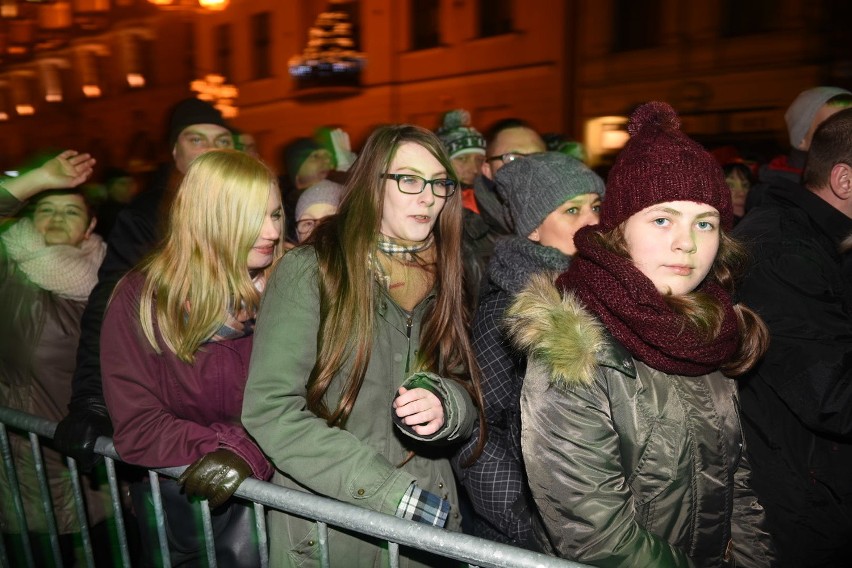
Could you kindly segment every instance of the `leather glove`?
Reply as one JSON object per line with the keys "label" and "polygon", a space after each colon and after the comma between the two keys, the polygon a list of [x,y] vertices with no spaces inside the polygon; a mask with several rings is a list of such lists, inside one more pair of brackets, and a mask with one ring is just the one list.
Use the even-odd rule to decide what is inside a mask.
{"label": "leather glove", "polygon": [[207,454],[190,465],[178,479],[178,484],[182,485],[188,497],[199,497],[207,499],[211,508],[218,507],[230,498],[245,478],[252,476],[252,470],[248,463],[232,451],[221,448]]}
{"label": "leather glove", "polygon": [[113,429],[110,418],[103,400],[97,399],[86,400],[84,407],[76,406],[58,424],[54,434],[54,444],[61,453],[68,455],[75,459],[80,470],[87,473],[102,460],[102,456],[94,452],[95,442],[99,436],[112,437]]}

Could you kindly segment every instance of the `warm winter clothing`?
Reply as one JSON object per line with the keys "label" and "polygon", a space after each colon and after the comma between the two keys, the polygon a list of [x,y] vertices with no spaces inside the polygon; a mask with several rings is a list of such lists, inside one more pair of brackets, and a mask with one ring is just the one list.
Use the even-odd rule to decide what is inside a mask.
{"label": "warm winter clothing", "polygon": [[[63,417],[71,395],[71,378],[75,364],[75,352],[80,333],[80,318],[104,251],[104,244],[98,235],[92,235],[79,247],[64,245],[47,246],[28,218],[21,218],[0,232],[0,404],[56,422]],[[71,477],[63,457],[46,443],[42,447],[59,534],[79,533],[80,528],[74,507]],[[48,531],[29,442],[21,436],[15,435],[10,438],[30,531],[44,533]],[[86,477],[83,484],[91,525],[104,520],[110,510],[106,485],[93,486]],[[8,491],[9,483],[0,467],[0,519],[3,533],[20,533]],[[11,219],[25,204],[0,187],[0,220]]]}
{"label": "warm winter clothing", "polygon": [[442,118],[442,123],[436,133],[451,159],[468,154],[479,154],[484,156],[486,152],[486,142],[482,134],[470,125],[471,120],[469,112],[461,108],[445,113]]}
{"label": "warm winter clothing", "polygon": [[569,291],[563,295],[546,279],[538,279],[519,295],[509,314],[515,339],[529,357],[521,398],[523,453],[533,498],[542,519],[534,525],[537,539],[548,553],[599,566],[734,566],[768,566],[772,559],[772,546],[764,525],[763,510],[750,488],[748,459],[743,451],[735,383],[717,372],[694,376],[680,376],[655,370],[631,355]]}
{"label": "warm winter clothing", "polygon": [[526,364],[526,358],[514,349],[503,325],[505,312],[515,295],[523,289],[533,274],[540,273],[551,274],[553,278],[568,267],[571,258],[554,248],[540,245],[524,237],[512,236],[498,240],[489,268],[491,288],[483,297],[476,312],[471,330],[473,347],[482,376],[482,390],[488,435],[482,454],[470,467],[464,466],[477,447],[479,431],[478,422],[471,437],[462,446],[453,461],[454,467],[469,496],[476,513],[473,522],[474,535],[529,548],[534,547],[531,519],[533,513],[521,453],[519,400]]}
{"label": "warm winter clothing", "polygon": [[116,450],[124,461],[150,468],[186,465],[219,448],[231,450],[249,463],[256,478],[267,479],[272,475],[272,466],[239,423],[243,392],[252,345],[252,336],[207,343],[197,352],[195,362],[191,364],[182,361],[160,341],[162,352],[157,354],[143,335],[138,312],[143,276],[139,273],[131,273],[119,284],[105,315],[101,337],[101,354],[104,394],[115,429],[114,440]]}
{"label": "warm winter clothing", "polygon": [[852,92],[842,88],[829,86],[820,86],[802,91],[784,113],[791,147],[798,148],[810,129],[816,115],[823,106],[832,98],[842,95],[848,95],[852,96]]}
{"label": "warm winter clothing", "polygon": [[838,243],[852,232],[852,220],[799,184],[778,180],[766,193],[763,204],[749,213],[733,233],[749,247],[752,263],[738,287],[738,298],[758,312],[770,329],[771,340],[767,355],[740,384],[744,430],[754,471],[753,486],[766,507],[768,521],[779,549],[779,558],[788,566],[838,566],[847,564],[852,550],[852,282],[843,272]]}
{"label": "warm winter clothing", "polygon": [[[243,423],[278,468],[273,481],[286,487],[313,492],[384,513],[395,514],[404,494],[415,481],[418,487],[451,502],[447,528],[458,531],[461,521],[453,474],[447,457],[453,449],[442,445],[425,445],[392,423],[392,399],[414,369],[410,368],[418,348],[422,316],[434,301],[433,291],[408,314],[392,301],[385,287],[377,283],[374,289],[375,323],[372,351],[366,375],[345,428],[332,427],[306,408],[306,385],[316,362],[319,319],[318,265],[314,248],[306,245],[285,255],[267,284],[256,326],[256,339],[243,406]],[[272,566],[319,566],[318,530],[313,522],[276,512],[269,512],[269,524]],[[435,386],[443,399],[446,423],[430,440],[458,441],[469,436],[476,413],[465,389],[454,381],[435,377]],[[330,560],[333,566],[341,563],[355,567],[387,566],[387,550],[368,539],[329,529]],[[345,364],[326,393],[326,405],[335,409],[352,362]],[[403,550],[401,561],[402,567],[422,565]],[[410,450],[417,453],[406,463]]]}
{"label": "warm winter clothing", "polygon": [[611,230],[642,209],[661,202],[672,201],[691,201],[711,205],[720,213],[722,228],[729,230],[733,224],[733,215],[729,188],[720,165],[710,153],[680,130],[680,120],[670,105],[662,102],[651,102],[641,106],[632,114],[628,123],[630,138],[618,155],[607,177],[607,206],[601,210],[600,223],[602,230]]}

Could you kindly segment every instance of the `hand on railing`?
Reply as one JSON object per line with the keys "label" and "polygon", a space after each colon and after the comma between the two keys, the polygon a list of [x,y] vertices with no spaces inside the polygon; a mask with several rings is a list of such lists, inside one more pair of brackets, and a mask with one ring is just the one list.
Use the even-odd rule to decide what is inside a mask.
{"label": "hand on railing", "polygon": [[182,485],[188,497],[201,497],[207,499],[211,508],[215,508],[222,504],[230,498],[242,482],[253,473],[249,464],[238,455],[227,449],[219,449],[207,454],[190,465],[178,479],[178,484]]}
{"label": "hand on railing", "polygon": [[79,469],[84,472],[90,472],[94,466],[102,460],[102,456],[94,452],[95,442],[99,436],[111,437],[113,433],[113,428],[106,408],[102,400],[93,399],[86,402],[85,406],[81,406],[71,409],[68,415],[58,423],[54,436],[54,442],[59,451],[74,458]]}

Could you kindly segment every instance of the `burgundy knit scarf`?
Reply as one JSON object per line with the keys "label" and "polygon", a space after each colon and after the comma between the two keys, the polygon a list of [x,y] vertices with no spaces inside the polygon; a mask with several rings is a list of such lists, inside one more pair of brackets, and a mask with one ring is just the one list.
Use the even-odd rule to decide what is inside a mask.
{"label": "burgundy knit scarf", "polygon": [[566,291],[573,291],[586,307],[600,319],[608,330],[637,359],[656,369],[669,374],[696,376],[716,371],[733,356],[737,349],[740,337],[730,295],[717,284],[705,282],[698,289],[718,300],[725,308],[725,316],[719,335],[708,342],[701,338],[685,317],[673,311],[666,303],[651,281],[636,268],[630,260],[605,249],[593,238],[594,228],[588,227],[575,234],[575,244],[578,250],[572,261],[570,268],[557,279],[557,286]]}

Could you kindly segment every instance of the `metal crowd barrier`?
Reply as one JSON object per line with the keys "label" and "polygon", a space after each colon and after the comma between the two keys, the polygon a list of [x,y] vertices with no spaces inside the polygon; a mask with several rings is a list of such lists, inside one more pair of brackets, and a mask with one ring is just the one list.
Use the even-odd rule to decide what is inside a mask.
{"label": "metal crowd barrier", "polygon": [[[328,525],[387,540],[391,568],[399,567],[399,547],[404,546],[430,552],[451,560],[466,562],[473,568],[587,568],[585,565],[470,536],[433,527],[308,493],[297,491],[251,478],[244,481],[235,494],[254,503],[255,518],[259,535],[258,542],[262,568],[267,568],[269,561],[265,509],[274,509],[314,520],[318,527],[321,567],[346,566],[346,559],[329,558],[328,539]],[[26,514],[17,481],[7,426],[28,433],[41,492],[42,506],[47,517],[51,553],[57,566],[62,566],[58,534],[45,470],[41,454],[39,437],[52,439],[57,423],[5,407],[0,406],[0,450],[4,467],[11,486],[13,505],[21,527],[26,527]],[[111,439],[102,437],[96,442],[95,451],[105,457],[111,499],[121,567],[132,567],[114,461],[120,461]],[[171,566],[165,531],[165,518],[160,498],[159,475],[177,478],[187,466],[148,470],[153,497],[160,556],[164,567]],[[86,565],[91,568],[95,566],[80,480],[74,459],[66,457],[73,484],[73,494]],[[202,522],[208,565],[216,568],[213,533],[209,507],[202,501]],[[8,551],[0,538],[0,567],[10,567]],[[27,568],[34,567],[33,552],[25,537],[24,554]]]}

